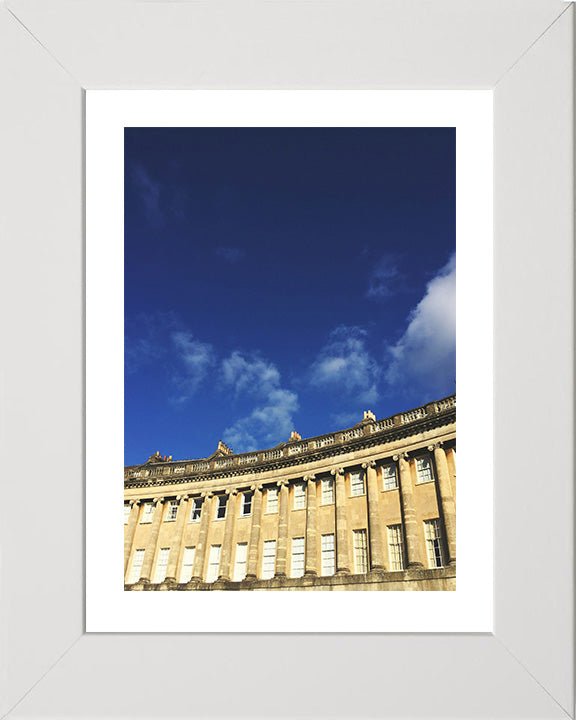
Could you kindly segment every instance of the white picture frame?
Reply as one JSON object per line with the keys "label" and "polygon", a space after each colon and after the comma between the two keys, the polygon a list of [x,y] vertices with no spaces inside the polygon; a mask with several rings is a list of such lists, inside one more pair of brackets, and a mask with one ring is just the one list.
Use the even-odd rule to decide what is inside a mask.
{"label": "white picture frame", "polygon": [[[559,0],[417,1],[413,3],[337,0],[332,3],[246,2],[182,3],[8,0],[0,8],[2,112],[2,235],[7,252],[0,304],[5,345],[0,379],[4,493],[2,531],[2,686],[0,710],[9,717],[267,716],[574,718],[573,525],[573,470],[574,6]],[[495,516],[495,630],[493,634],[316,635],[184,634],[84,634],[83,523],[84,490],[83,351],[83,91],[95,87],[280,88],[493,88],[495,153]],[[340,689],[346,657],[355,656],[362,666],[348,692]],[[297,670],[299,692],[282,693],[280,683]]]}

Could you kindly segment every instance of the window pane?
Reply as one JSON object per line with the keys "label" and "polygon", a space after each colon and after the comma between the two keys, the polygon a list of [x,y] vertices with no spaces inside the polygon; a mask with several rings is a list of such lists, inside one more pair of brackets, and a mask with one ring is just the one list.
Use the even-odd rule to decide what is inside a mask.
{"label": "window pane", "polygon": [[189,582],[192,576],[195,553],[195,547],[186,547],[184,551],[183,561],[181,570],[180,579],[180,583],[185,583]]}
{"label": "window pane", "polygon": [[247,543],[238,543],[236,547],[235,564],[234,569],[233,580],[236,582],[243,580],[246,576],[247,550],[248,546]]}
{"label": "window pane", "polygon": [[151,523],[154,512],[154,505],[151,503],[146,503],[143,508],[142,518],[141,519],[141,523]]}
{"label": "window pane", "polygon": [[270,541],[265,541],[263,547],[262,572],[262,579],[269,579],[274,576],[275,568],[276,542],[275,539]]}
{"label": "window pane", "polygon": [[367,534],[365,529],[353,531],[354,550],[355,562],[355,569],[356,573],[366,573],[368,569]]}
{"label": "window pane", "polygon": [[291,577],[300,577],[304,574],[305,560],[305,541],[303,537],[302,538],[292,538],[291,572]]}
{"label": "window pane", "polygon": [[322,504],[333,504],[334,500],[333,483],[332,477],[326,479],[322,479],[321,484],[322,492],[322,496],[321,500]]}
{"label": "window pane", "polygon": [[442,546],[441,531],[439,520],[438,518],[424,521],[424,526],[429,566],[431,568],[444,567],[444,559]]}
{"label": "window pane", "polygon": [[223,495],[218,496],[216,512],[216,519],[224,519],[226,515],[226,509],[228,497],[229,496]]}
{"label": "window pane", "polygon": [[269,488],[267,491],[267,512],[274,513],[278,511],[278,488]]}
{"label": "window pane", "polygon": [[306,505],[306,492],[304,484],[299,483],[294,486],[294,509],[304,509]]}
{"label": "window pane", "polygon": [[245,516],[250,515],[251,511],[253,492],[244,492],[242,498],[242,507],[241,514]]}
{"label": "window pane", "polygon": [[210,549],[208,570],[207,571],[206,582],[214,582],[218,577],[220,558],[221,545],[212,545]]}
{"label": "window pane", "polygon": [[321,567],[323,576],[333,575],[335,571],[334,534],[328,534],[326,535],[322,535],[321,540]]}
{"label": "window pane", "polygon": [[153,582],[158,583],[163,582],[166,576],[166,572],[168,561],[169,554],[170,550],[169,548],[163,548],[159,550],[156,566],[155,573]]}
{"label": "window pane", "polygon": [[424,457],[416,458],[417,482],[419,483],[432,481],[434,479],[431,460],[429,456]]}
{"label": "window pane", "polygon": [[191,512],[190,517],[190,521],[193,522],[199,521],[201,516],[201,512],[203,499],[201,498],[195,498],[192,502]]}
{"label": "window pane", "polygon": [[140,574],[143,563],[145,549],[137,549],[134,554],[130,575],[128,579],[128,583],[131,584],[137,582],[140,578]]}
{"label": "window pane", "polygon": [[359,472],[351,473],[351,495],[353,496],[364,495],[364,477],[363,473]]}
{"label": "window pane", "polygon": [[396,467],[393,465],[386,465],[382,467],[383,481],[383,489],[386,490],[393,489],[397,487],[397,480]]}
{"label": "window pane", "polygon": [[394,525],[387,528],[390,563],[390,570],[395,571],[404,570],[404,556],[402,525]]}

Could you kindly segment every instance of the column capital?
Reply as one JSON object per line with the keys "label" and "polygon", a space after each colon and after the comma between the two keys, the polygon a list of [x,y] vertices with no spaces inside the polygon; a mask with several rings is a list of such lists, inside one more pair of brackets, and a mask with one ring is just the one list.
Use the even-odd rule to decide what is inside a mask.
{"label": "column capital", "polygon": [[286,479],[281,479],[276,482],[277,486],[280,487],[280,488],[288,485],[288,480]]}
{"label": "column capital", "polygon": [[138,499],[134,500],[134,499],[130,500],[129,499],[128,504],[131,506],[136,506],[140,505],[141,501]]}
{"label": "column capital", "polygon": [[375,460],[371,460],[364,463],[362,463],[362,468],[365,469],[372,468],[376,466],[376,464]]}
{"label": "column capital", "polygon": [[189,495],[187,494],[180,494],[182,495],[177,495],[176,498],[177,501],[185,501],[189,499]]}
{"label": "column capital", "polygon": [[311,474],[309,475],[305,475],[303,478],[304,482],[308,483],[309,484],[315,481],[316,480],[316,476],[315,474]]}
{"label": "column capital", "polygon": [[254,483],[250,486],[250,490],[254,491],[254,492],[263,490],[262,489],[262,483]]}
{"label": "column capital", "polygon": [[152,502],[154,505],[161,504],[164,502],[165,498],[163,497],[157,497],[159,498],[154,498],[153,497]]}
{"label": "column capital", "polygon": [[444,445],[443,441],[439,441],[432,444],[427,447],[427,448],[429,452],[433,452],[434,450],[439,449]]}
{"label": "column capital", "polygon": [[209,499],[215,494],[211,491],[204,491],[201,493],[201,497],[207,499]]}
{"label": "column capital", "polygon": [[404,453],[397,454],[393,456],[393,460],[397,462],[397,461],[402,460],[407,461],[409,458],[408,453],[404,452]]}
{"label": "column capital", "polygon": [[344,475],[344,471],[345,472],[343,467],[339,467],[341,468],[334,468],[330,470],[330,473],[335,476],[338,475]]}
{"label": "column capital", "polygon": [[238,490],[235,488],[229,488],[225,490],[225,494],[226,494],[233,497],[234,496],[238,494]]}

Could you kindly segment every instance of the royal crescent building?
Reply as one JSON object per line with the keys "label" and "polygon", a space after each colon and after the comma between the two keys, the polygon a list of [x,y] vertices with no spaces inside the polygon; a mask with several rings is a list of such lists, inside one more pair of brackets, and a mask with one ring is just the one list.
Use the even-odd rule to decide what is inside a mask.
{"label": "royal crescent building", "polygon": [[304,440],[294,431],[289,440],[272,449],[235,454],[222,442],[214,453],[205,459],[174,461],[158,452],[141,465],[125,467],[125,590],[456,590],[456,397],[451,396],[378,421],[370,411],[352,428]]}

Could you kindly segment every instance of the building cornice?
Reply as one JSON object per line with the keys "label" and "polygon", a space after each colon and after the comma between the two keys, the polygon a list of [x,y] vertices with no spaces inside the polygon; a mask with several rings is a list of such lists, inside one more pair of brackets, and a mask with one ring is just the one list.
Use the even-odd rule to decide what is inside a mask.
{"label": "building cornice", "polygon": [[124,489],[162,486],[222,479],[283,469],[330,459],[352,452],[395,442],[414,435],[455,423],[456,419],[456,396],[452,395],[417,408],[380,420],[360,423],[354,427],[311,438],[283,444],[274,448],[251,453],[233,454],[221,457],[192,460],[152,463],[125,467]]}

